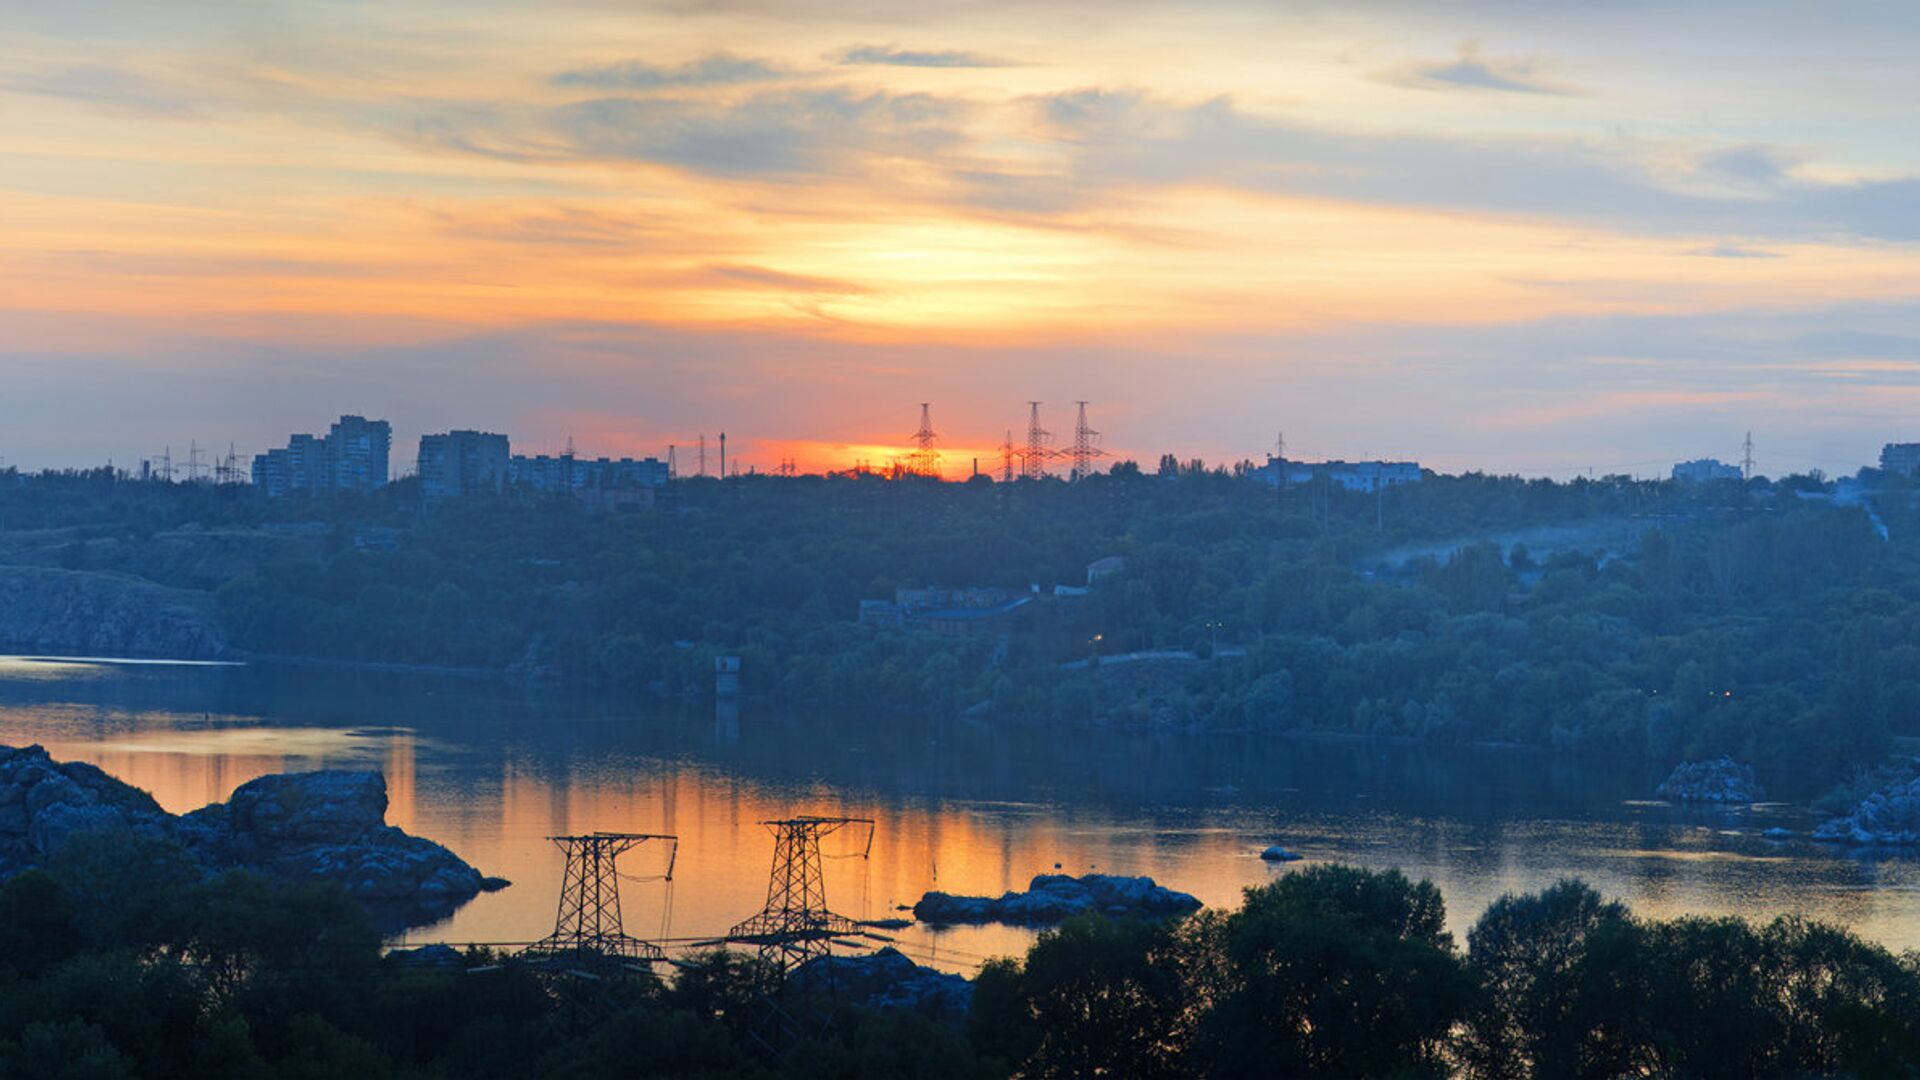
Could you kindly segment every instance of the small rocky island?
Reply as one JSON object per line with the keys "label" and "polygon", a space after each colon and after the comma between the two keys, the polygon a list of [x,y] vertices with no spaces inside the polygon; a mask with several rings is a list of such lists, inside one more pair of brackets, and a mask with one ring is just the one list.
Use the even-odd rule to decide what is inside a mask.
{"label": "small rocky island", "polygon": [[1019,925],[1052,925],[1077,915],[1095,913],[1116,917],[1164,917],[1189,913],[1203,906],[1196,897],[1160,886],[1152,878],[1091,874],[1077,878],[1062,874],[1044,874],[1033,877],[1026,892],[1008,892],[999,897],[957,896],[938,891],[926,893],[913,908],[913,915],[924,923],[1003,923]]}
{"label": "small rocky island", "polygon": [[1713,760],[1681,763],[1672,770],[1668,777],[1655,791],[1659,797],[1679,802],[1729,805],[1734,804],[1750,804],[1764,798],[1764,791],[1757,782],[1753,768],[1722,756]]}
{"label": "small rocky island", "polygon": [[176,844],[210,872],[245,868],[288,881],[336,881],[386,925],[409,926],[435,921],[484,889],[506,884],[483,876],[443,846],[384,823],[388,795],[383,775],[374,771],[331,771],[263,776],[236,789],[229,801],[177,816],[164,811],[150,795],[86,763],[56,761],[40,746],[0,747],[0,880],[41,864],[77,833],[120,830]]}
{"label": "small rocky island", "polygon": [[1920,845],[1920,778],[1898,781],[1866,796],[1847,814],[1828,820],[1815,829],[1813,837],[1818,840],[1846,843],[1858,846],[1909,847]]}

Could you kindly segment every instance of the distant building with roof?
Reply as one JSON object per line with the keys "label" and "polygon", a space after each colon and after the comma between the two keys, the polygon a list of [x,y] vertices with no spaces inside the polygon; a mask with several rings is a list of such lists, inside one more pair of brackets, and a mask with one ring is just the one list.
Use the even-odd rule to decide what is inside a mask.
{"label": "distant building with roof", "polygon": [[1089,587],[1102,578],[1125,571],[1128,562],[1124,556],[1107,556],[1089,563],[1086,568],[1086,582]]}
{"label": "distant building with roof", "polygon": [[875,627],[908,627],[957,636],[979,633],[999,633],[1006,629],[1015,614],[1033,601],[1033,596],[998,587],[930,588],[897,588],[894,600],[861,600],[858,618],[860,625]]}
{"label": "distant building with roof", "polygon": [[1740,466],[1726,464],[1714,458],[1704,458],[1675,464],[1671,471],[1671,478],[1676,481],[1696,483],[1702,483],[1723,480],[1741,480],[1745,477]]}
{"label": "distant building with roof", "polygon": [[1248,470],[1247,476],[1270,487],[1304,486],[1321,480],[1351,491],[1371,492],[1391,487],[1420,482],[1424,476],[1418,462],[1373,460],[1349,462],[1340,460],[1308,462],[1269,457],[1265,465]]}
{"label": "distant building with roof", "polygon": [[1920,474],[1920,443],[1891,443],[1884,445],[1880,455],[1880,469],[1884,472],[1910,477]]}
{"label": "distant building with roof", "polygon": [[540,492],[581,491],[588,489],[645,488],[664,488],[670,479],[667,463],[655,458],[584,458],[569,454],[556,455],[516,455],[509,458],[508,481],[514,486]]}

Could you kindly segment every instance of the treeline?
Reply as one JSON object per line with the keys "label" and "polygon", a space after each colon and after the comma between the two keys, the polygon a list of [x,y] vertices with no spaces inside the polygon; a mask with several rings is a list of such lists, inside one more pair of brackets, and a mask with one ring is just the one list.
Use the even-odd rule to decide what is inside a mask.
{"label": "treeline", "polygon": [[158,846],[127,834],[80,835],[46,870],[18,874],[0,886],[0,1076],[85,1080],[217,1078],[386,1080],[390,1078],[817,1077],[981,1078],[1190,1077],[1738,1078],[1920,1075],[1920,966],[1831,927],[1786,918],[1761,927],[1730,919],[1642,920],[1576,881],[1495,903],[1456,948],[1437,889],[1394,873],[1314,866],[1248,891],[1242,908],[1163,923],[1076,921],[1043,935],[1022,959],[991,962],[979,977],[965,1026],[947,1026],[903,1010],[870,1011],[788,991],[771,1009],[769,973],[741,954],[714,952],[687,961],[668,985],[647,974],[550,977],[478,950],[454,970],[420,970],[381,956],[377,936],[337,887],[292,887],[239,873],[203,882]]}
{"label": "treeline", "polygon": [[[708,693],[714,655],[742,655],[747,689],[788,706],[826,705],[939,717],[975,707],[1009,718],[1072,723],[1165,724],[1226,731],[1296,731],[1587,748],[1663,761],[1726,754],[1755,764],[1769,781],[1809,790],[1884,756],[1892,735],[1920,733],[1920,516],[1911,487],[1880,477],[1869,507],[1809,478],[1690,485],[1612,479],[1558,483],[1476,475],[1441,477],[1374,495],[1315,486],[1280,492],[1216,471],[1178,467],[1165,477],[1123,467],[1081,483],[947,484],[867,478],[748,478],[678,482],[657,511],[591,516],[570,498],[503,497],[424,504],[411,484],[355,498],[266,500],[246,490],[129,483],[96,473],[0,483],[0,559],[140,575],[170,585],[214,591],[228,637],[249,653],[481,668],[661,693]],[[1003,641],[856,626],[859,602],[921,585],[1042,587]],[[1105,653],[1190,650],[1200,661],[1074,672],[1060,665]],[[1128,567],[1079,598],[1051,598],[1054,584],[1083,585],[1088,562],[1122,554]],[[1557,529],[1551,553],[1471,540],[1537,526]]]}

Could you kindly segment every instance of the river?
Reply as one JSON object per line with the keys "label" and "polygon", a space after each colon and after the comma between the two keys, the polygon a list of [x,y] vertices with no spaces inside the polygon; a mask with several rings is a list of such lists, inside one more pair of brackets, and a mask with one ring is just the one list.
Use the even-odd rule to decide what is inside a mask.
{"label": "river", "polygon": [[[678,835],[672,883],[655,880],[667,867],[667,846],[652,843],[622,858],[627,930],[645,938],[686,942],[723,933],[764,903],[773,842],[762,820],[808,813],[873,819],[871,856],[857,827],[825,842],[828,906],[857,920],[897,917],[927,890],[1000,894],[1045,871],[1145,874],[1217,906],[1233,906],[1244,888],[1320,860],[1399,869],[1441,887],[1457,938],[1496,897],[1578,875],[1645,915],[1798,913],[1838,923],[1896,949],[1920,948],[1920,874],[1911,860],[1863,858],[1807,841],[1770,842],[1758,834],[1771,825],[1807,828],[1806,811],[1783,805],[1736,812],[1689,811],[1646,800],[1658,777],[1617,761],[1530,751],[1012,727],[960,721],[930,727],[855,716],[788,716],[746,704],[738,712],[541,693],[485,680],[300,668],[0,660],[0,744],[42,743],[58,758],[90,761],[181,813],[224,798],[239,784],[266,773],[327,767],[380,768],[388,778],[391,823],[441,842],[484,871],[515,883],[397,941],[520,944],[551,931],[564,858],[546,836],[604,830]],[[968,974],[986,957],[1023,951],[1033,933],[999,925],[943,930],[915,926],[895,934],[908,956]],[[1277,841],[1305,855],[1305,863],[1265,864],[1257,852]]]}

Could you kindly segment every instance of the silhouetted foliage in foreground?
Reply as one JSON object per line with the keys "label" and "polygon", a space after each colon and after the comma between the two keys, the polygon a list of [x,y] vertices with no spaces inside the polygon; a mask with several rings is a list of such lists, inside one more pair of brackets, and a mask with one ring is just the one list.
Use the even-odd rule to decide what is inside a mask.
{"label": "silhouetted foliage in foreground", "polygon": [[1894,956],[1839,929],[1788,918],[1758,927],[1733,919],[1640,920],[1577,881],[1496,902],[1456,948],[1437,889],[1395,873],[1319,865],[1248,891],[1242,908],[1158,924],[1081,919],[1044,934],[1023,959],[991,962],[978,978],[972,1016],[963,1031],[902,1012],[846,1009],[829,1000],[786,1000],[786,1033],[773,1034],[756,962],[727,952],[696,957],[669,985],[649,976],[552,980],[479,951],[458,971],[412,970],[386,959],[360,913],[336,888],[292,887],[241,874],[195,882],[119,870],[164,867],[164,851],[135,837],[79,836],[68,858],[0,884],[0,1077],[110,1078],[713,1077],[1417,1077],[1908,1077],[1920,1074],[1920,959]]}

